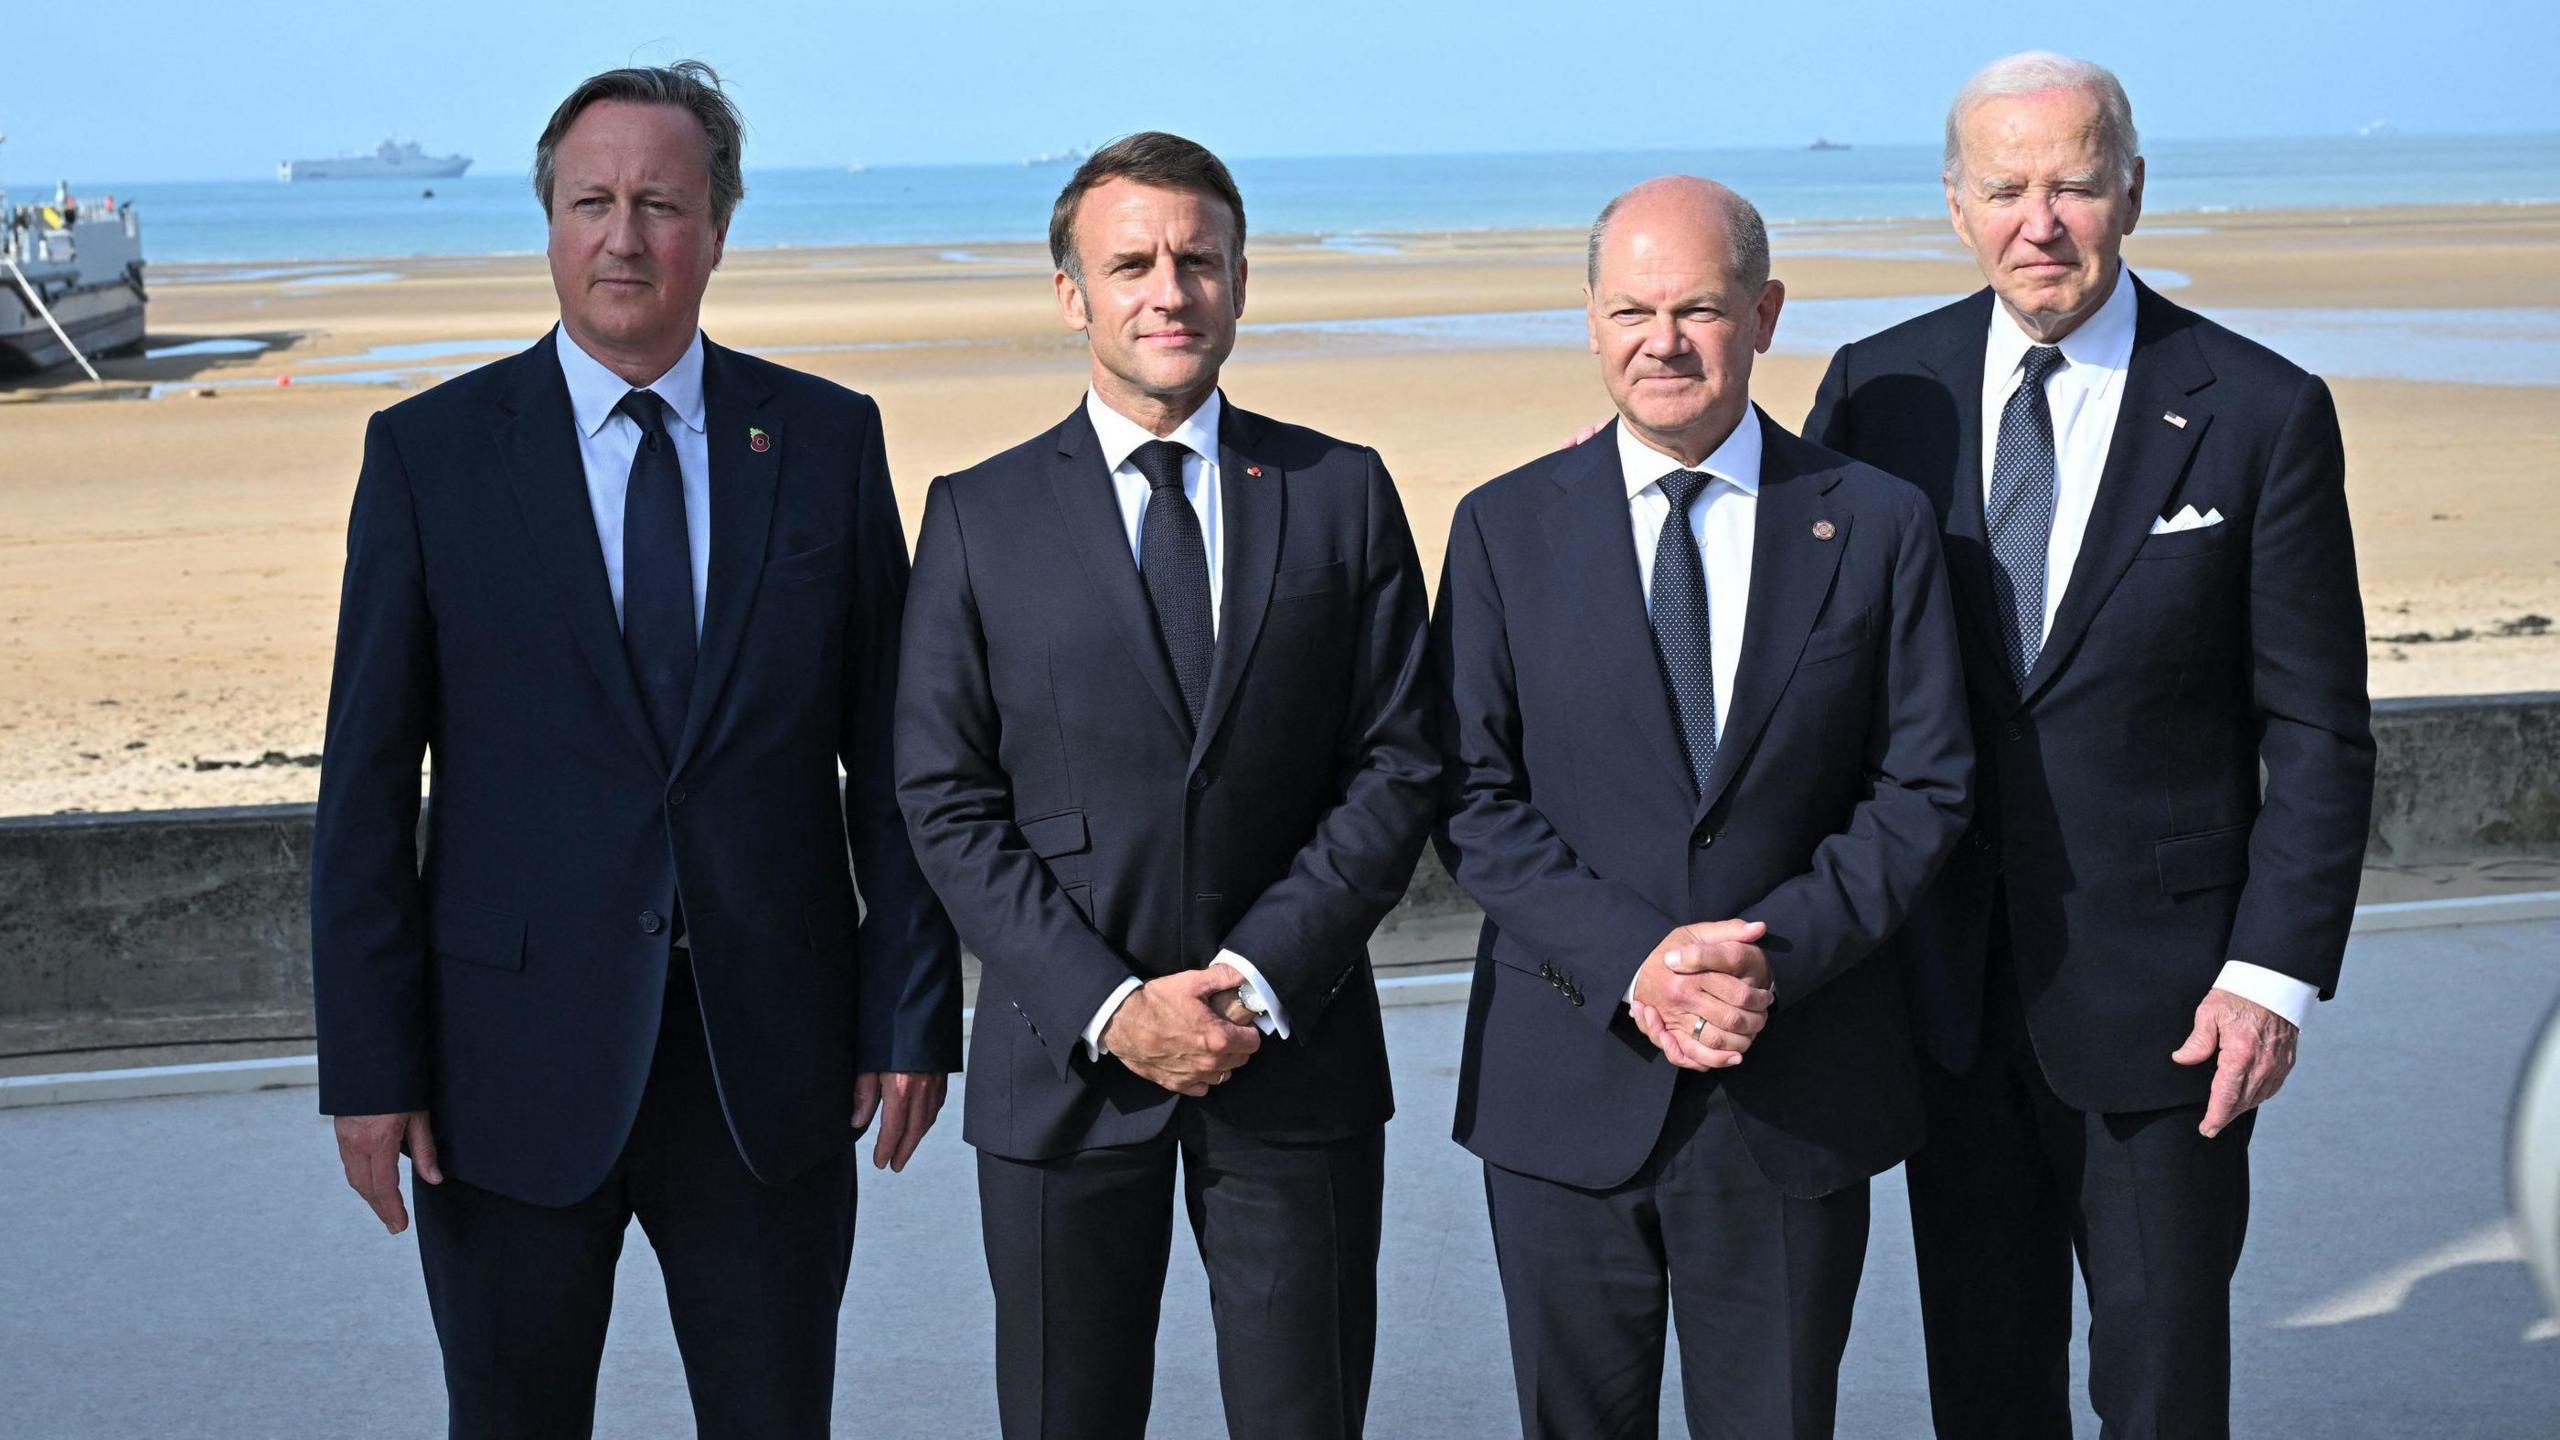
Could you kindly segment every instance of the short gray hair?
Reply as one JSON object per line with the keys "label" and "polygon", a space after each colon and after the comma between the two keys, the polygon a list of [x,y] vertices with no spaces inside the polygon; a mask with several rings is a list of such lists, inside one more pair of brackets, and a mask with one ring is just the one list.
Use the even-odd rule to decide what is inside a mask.
{"label": "short gray hair", "polygon": [[746,191],[742,175],[743,120],[711,66],[696,59],[661,67],[630,67],[599,73],[580,83],[554,112],[538,140],[532,182],[547,219],[551,213],[557,147],[580,114],[591,105],[605,100],[676,106],[697,120],[705,134],[711,209],[715,227],[724,228]]}
{"label": "short gray hair", "polygon": [[1957,93],[1945,120],[1942,180],[1952,181],[1962,169],[1962,127],[1973,110],[1989,100],[2077,89],[2090,93],[2098,104],[2097,139],[2114,167],[2116,185],[2130,185],[2140,152],[2140,139],[2132,117],[2130,101],[2118,78],[2102,65],[2045,51],[2028,51],[1997,59],[1973,75]]}
{"label": "short gray hair", "polygon": [[[1727,224],[1730,271],[1746,296],[1756,296],[1766,286],[1771,274],[1771,249],[1765,222],[1755,206],[1731,188],[1695,177],[1661,177],[1666,180],[1696,180],[1710,191]],[[1609,226],[1623,204],[1637,192],[1660,181],[1647,181],[1612,198],[1601,210],[1590,228],[1587,247],[1586,284],[1596,293],[1598,286],[1600,257]]]}

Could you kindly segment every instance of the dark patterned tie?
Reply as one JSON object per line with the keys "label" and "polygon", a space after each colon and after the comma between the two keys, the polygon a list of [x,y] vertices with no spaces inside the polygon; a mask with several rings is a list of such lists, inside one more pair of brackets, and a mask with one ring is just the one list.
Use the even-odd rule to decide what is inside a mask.
{"label": "dark patterned tie", "polygon": [[2052,418],[2044,381],[2064,360],[2057,346],[2039,345],[2029,348],[2022,361],[2023,378],[2003,408],[1994,461],[1987,531],[1993,555],[1995,596],[2005,618],[2004,648],[2013,682],[2022,685],[2040,652],[2044,627],[2048,547],[2057,503],[2058,473]]}
{"label": "dark patterned tie", "polygon": [[1657,544],[1651,576],[1650,617],[1653,635],[1695,788],[1702,795],[1714,764],[1716,748],[1716,697],[1712,657],[1709,601],[1700,553],[1688,519],[1690,508],[1713,480],[1708,474],[1683,469],[1670,472],[1657,482],[1670,504]]}
{"label": "dark patterned tie", "polygon": [[682,477],[674,445],[664,426],[664,401],[651,390],[632,390],[615,408],[638,426],[642,436],[628,475],[623,532],[623,638],[628,659],[664,761],[673,766],[689,705],[698,654],[691,564]]}
{"label": "dark patterned tie", "polygon": [[1142,444],[1129,458],[1151,489],[1141,528],[1140,566],[1167,655],[1195,730],[1202,718],[1215,641],[1205,543],[1199,517],[1182,488],[1182,463],[1190,449],[1176,442],[1157,440]]}

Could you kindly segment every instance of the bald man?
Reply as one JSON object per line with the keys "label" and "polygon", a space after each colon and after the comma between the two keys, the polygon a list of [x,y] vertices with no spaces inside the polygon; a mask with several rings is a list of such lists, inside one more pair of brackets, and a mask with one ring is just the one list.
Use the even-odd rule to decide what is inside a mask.
{"label": "bald man", "polygon": [[1913,1150],[1922,1133],[1898,973],[1880,948],[1964,831],[1972,760],[1951,604],[1928,502],[1902,481],[1791,436],[1749,402],[1752,358],[1768,348],[1784,300],[1757,211],[1722,185],[1673,176],[1612,200],[1592,228],[1587,286],[1589,342],[1619,417],[1595,437],[1481,486],[1459,506],[1434,631],[1448,793],[1443,857],[1485,911],[1461,1073],[1455,1136],[1483,1159],[1525,1434],[1581,1439],[1655,1434],[1667,1318],[1674,1305],[1692,1436],[1827,1436],[1868,1227],[1868,1180]]}

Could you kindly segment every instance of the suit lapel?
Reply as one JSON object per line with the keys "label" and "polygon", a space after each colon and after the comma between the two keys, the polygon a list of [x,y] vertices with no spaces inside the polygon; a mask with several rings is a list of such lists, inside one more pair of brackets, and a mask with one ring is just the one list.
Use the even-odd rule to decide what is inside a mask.
{"label": "suit lapel", "polygon": [[[709,569],[700,649],[687,717],[674,768],[680,768],[695,750],[739,653],[743,632],[760,581],[787,438],[785,428],[770,408],[774,396],[733,353],[706,340],[704,350],[705,423],[709,465]],[[764,432],[768,445],[760,452],[749,443],[750,429]]]}
{"label": "suit lapel", "polygon": [[[1950,487],[1945,515],[1946,550],[1951,588],[1963,623],[1982,652],[1996,660],[2004,654],[1984,511],[1983,480],[1984,447],[1993,441],[1982,434],[1981,418],[1987,332],[1991,317],[1991,292],[1985,288],[1957,309],[1920,360],[1938,376],[1953,403],[1958,441],[1948,482]],[[1971,668],[2005,704],[2014,702],[2015,692],[2004,662]]]}
{"label": "suit lapel", "polygon": [[[2032,703],[2070,659],[2096,613],[2121,578],[2186,470],[2187,464],[2212,417],[2192,396],[2213,382],[2214,375],[2187,328],[2187,315],[2136,281],[2138,309],[2136,342],[2098,491],[2069,581],[2043,648],[2021,687],[2020,703]],[[2163,419],[2172,410],[2188,421],[2182,427]]]}
{"label": "suit lapel", "polygon": [[[1752,570],[1741,654],[1717,744],[1716,760],[1695,812],[1700,818],[1712,809],[1748,757],[1792,677],[1798,659],[1824,603],[1849,535],[1852,515],[1826,498],[1839,479],[1836,469],[1808,469],[1794,439],[1754,408],[1750,420],[1763,426],[1763,464],[1753,532]],[[1816,536],[1816,523],[1829,522],[1829,538]]]}
{"label": "suit lapel", "polygon": [[1192,723],[1174,678],[1129,542],[1109,473],[1103,465],[1099,441],[1081,404],[1055,432],[1057,448],[1049,464],[1050,487],[1063,527],[1066,548],[1075,555],[1134,664],[1172,722],[1188,734]]}
{"label": "suit lapel", "polygon": [[575,418],[557,356],[557,329],[513,360],[514,370],[493,432],[533,553],[534,563],[559,599],[559,611],[613,710],[650,760],[666,768],[631,676],[587,490]]}
{"label": "suit lapel", "polygon": [[1277,466],[1258,459],[1263,421],[1229,403],[1223,406],[1219,456],[1224,577],[1212,670],[1189,765],[1198,767],[1219,731],[1250,661],[1270,601],[1285,525],[1285,476]]}
{"label": "suit lapel", "polygon": [[1565,455],[1553,477],[1561,492],[1551,502],[1542,528],[1580,617],[1577,632],[1592,653],[1602,694],[1624,696],[1624,713],[1648,743],[1667,783],[1680,785],[1682,794],[1692,782],[1674,725],[1670,697],[1653,640],[1635,554],[1624,475],[1618,460],[1616,421]]}

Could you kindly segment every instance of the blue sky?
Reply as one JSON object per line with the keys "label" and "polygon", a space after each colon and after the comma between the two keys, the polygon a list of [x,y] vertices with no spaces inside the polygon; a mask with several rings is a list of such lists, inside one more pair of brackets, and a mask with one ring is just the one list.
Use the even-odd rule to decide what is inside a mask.
{"label": "blue sky", "polygon": [[1948,94],[1980,62],[2018,48],[2054,48],[2110,63],[2128,83],[2144,133],[2163,138],[2339,134],[2381,118],[2407,132],[2560,131],[2560,9],[2543,0],[2488,0],[2458,8],[2360,0],[2166,0],[2045,17],[1957,16],[1905,0],[1619,5],[1561,0],[1309,0],[1132,7],[970,0],[735,0],[725,5],[464,0],[435,3],[12,3],[4,37],[10,83],[0,94],[0,176],[144,179],[266,178],[278,159],[362,149],[389,133],[476,157],[475,174],[522,171],[547,111],[579,77],[612,65],[698,56],[719,65],[750,120],[749,166],[1002,162],[1143,127],[1175,128],[1236,156],[1799,145],[1816,135],[1863,143],[1932,142]]}

